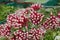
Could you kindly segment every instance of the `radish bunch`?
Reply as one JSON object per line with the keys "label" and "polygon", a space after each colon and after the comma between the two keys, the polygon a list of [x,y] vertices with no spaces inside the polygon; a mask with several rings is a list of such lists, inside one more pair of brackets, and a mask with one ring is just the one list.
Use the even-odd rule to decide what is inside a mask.
{"label": "radish bunch", "polygon": [[14,36],[10,39],[13,40],[28,40],[28,33],[26,31],[26,33],[21,30],[16,30],[18,31],[14,32]]}
{"label": "radish bunch", "polygon": [[40,40],[41,36],[43,36],[45,32],[43,31],[45,30],[42,30],[38,28],[39,29],[32,28],[29,32],[29,38],[33,40]]}
{"label": "radish bunch", "polygon": [[41,14],[36,12],[37,11],[31,11],[30,18],[33,24],[38,25],[42,20],[44,16],[44,15]]}
{"label": "radish bunch", "polygon": [[47,29],[49,29],[54,28],[58,26],[58,22],[56,18],[58,17],[54,16],[51,12],[50,17],[51,18],[47,18],[47,20],[43,23],[43,27]]}
{"label": "radish bunch", "polygon": [[24,15],[18,16],[16,14],[12,14],[8,16],[7,20],[8,24],[9,24],[14,27],[16,28],[20,28],[24,26],[26,26],[27,22],[28,22],[28,18],[25,16]]}

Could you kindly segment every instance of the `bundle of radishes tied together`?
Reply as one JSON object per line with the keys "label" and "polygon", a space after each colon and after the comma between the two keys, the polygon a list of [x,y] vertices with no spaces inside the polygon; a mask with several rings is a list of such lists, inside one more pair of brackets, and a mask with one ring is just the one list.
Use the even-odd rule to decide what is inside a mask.
{"label": "bundle of radishes tied together", "polygon": [[[41,24],[42,21],[45,15],[42,13],[37,12],[37,10],[41,9],[42,7],[42,5],[37,4],[33,4],[32,6],[25,9],[21,9],[20,11],[20,9],[18,10],[13,14],[9,14],[7,17],[7,22],[5,24],[1,24],[0,27],[0,37],[6,37],[7,39],[8,40],[43,40],[40,38],[43,38],[44,34],[45,34],[47,29],[51,29],[58,28],[59,25],[60,27],[60,20],[59,22],[60,18],[60,14],[59,12],[57,16],[54,16],[51,11],[50,18],[46,19],[46,21]],[[28,23],[31,22],[33,24],[30,26],[34,26],[35,27],[31,27],[29,30],[29,26],[30,27]],[[14,30],[15,28],[15,31],[12,32],[12,27],[13,29]],[[27,30],[22,30],[22,28],[25,28]]]}

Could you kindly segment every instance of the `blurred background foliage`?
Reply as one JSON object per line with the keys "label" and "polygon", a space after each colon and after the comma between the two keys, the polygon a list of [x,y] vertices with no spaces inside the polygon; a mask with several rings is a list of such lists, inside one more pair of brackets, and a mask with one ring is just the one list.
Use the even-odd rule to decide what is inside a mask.
{"label": "blurred background foliage", "polygon": [[7,6],[4,4],[0,4],[0,23],[3,22],[5,22],[7,17],[7,15],[8,15],[14,12],[17,8],[16,8],[12,6]]}
{"label": "blurred background foliage", "polygon": [[47,31],[44,36],[44,39],[42,40],[54,40],[56,36],[60,36],[60,28],[56,28],[58,29],[48,30]]}

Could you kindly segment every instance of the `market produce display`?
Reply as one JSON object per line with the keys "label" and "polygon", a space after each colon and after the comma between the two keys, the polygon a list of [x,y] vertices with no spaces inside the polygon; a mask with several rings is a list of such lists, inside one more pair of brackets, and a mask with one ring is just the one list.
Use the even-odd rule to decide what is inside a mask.
{"label": "market produce display", "polygon": [[[24,9],[20,9],[16,11],[15,13],[7,15],[7,18],[6,18],[7,22],[5,24],[2,24],[0,25],[0,38],[1,38],[1,40],[54,40],[56,36],[58,36],[58,35],[60,36],[60,12],[56,12],[56,13],[54,13],[56,10],[55,11],[52,11],[53,9],[52,10],[46,10],[42,8],[43,6],[39,4],[33,4],[33,5],[31,5],[30,7]],[[47,11],[46,13],[44,12]],[[56,38],[56,40],[58,39]],[[45,10],[45,11],[42,10]],[[46,14],[46,13],[48,13]],[[56,14],[58,14],[56,15]],[[50,11],[50,12],[49,12]]]}

